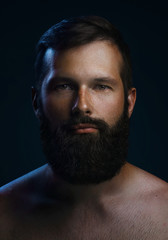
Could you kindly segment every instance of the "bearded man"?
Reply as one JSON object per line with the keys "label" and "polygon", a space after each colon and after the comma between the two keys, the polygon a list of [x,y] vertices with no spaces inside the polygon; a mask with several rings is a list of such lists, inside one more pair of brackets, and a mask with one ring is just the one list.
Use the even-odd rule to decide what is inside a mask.
{"label": "bearded man", "polygon": [[129,50],[120,33],[111,23],[101,17],[93,16],[83,16],[61,21],[49,29],[41,38],[37,46],[37,53],[35,65],[35,85],[32,89],[32,99],[34,111],[40,123],[40,130],[43,150],[47,160],[47,164],[2,187],[0,191],[0,239],[9,240],[19,239],[24,240],[91,240],[95,239],[104,240],[168,240],[168,186],[166,182],[132,165],[126,161],[128,149],[129,121],[136,101],[136,90],[132,84],[132,71]]}

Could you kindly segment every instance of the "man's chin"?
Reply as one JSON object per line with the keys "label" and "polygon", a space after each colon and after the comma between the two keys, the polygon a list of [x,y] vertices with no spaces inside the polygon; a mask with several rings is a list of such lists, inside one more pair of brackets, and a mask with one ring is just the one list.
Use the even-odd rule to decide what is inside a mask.
{"label": "man's chin", "polygon": [[[54,172],[67,182],[74,184],[97,184],[110,179],[117,175],[124,164],[127,156],[128,144],[128,134],[129,126],[127,117],[123,115],[114,126],[110,128],[103,120],[96,120],[88,122],[84,119],[80,122],[74,124],[75,128],[69,131],[70,124],[64,127],[63,126],[59,127],[52,133],[49,129],[49,125],[47,122],[41,125],[41,137],[44,154],[45,154],[48,161]],[[93,124],[98,127],[91,127],[85,124]]]}
{"label": "man's chin", "polygon": [[[49,163],[56,175],[58,175],[63,179],[68,182],[72,184],[97,184],[109,180],[118,174],[121,168],[125,163],[124,159],[125,159],[118,148],[113,147],[105,141],[105,137],[103,138],[96,134],[89,133],[85,134],[76,134],[68,139],[63,139],[65,140],[62,146],[55,144],[53,148],[44,148],[50,150],[45,153]],[[104,144],[101,143],[104,142]]]}

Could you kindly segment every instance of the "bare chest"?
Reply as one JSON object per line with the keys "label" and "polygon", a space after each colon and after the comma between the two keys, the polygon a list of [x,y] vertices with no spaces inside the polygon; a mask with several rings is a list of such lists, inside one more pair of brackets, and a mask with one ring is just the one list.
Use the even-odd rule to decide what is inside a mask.
{"label": "bare chest", "polygon": [[164,240],[168,239],[168,235],[166,235],[166,230],[164,234],[164,227],[161,231],[161,225],[157,221],[140,209],[130,209],[118,208],[110,209],[108,213],[100,209],[95,210],[85,207],[83,208],[61,209],[57,209],[57,214],[52,210],[39,212],[30,216],[20,216],[17,221],[15,228],[11,232],[11,240],[73,240],[120,240]]}

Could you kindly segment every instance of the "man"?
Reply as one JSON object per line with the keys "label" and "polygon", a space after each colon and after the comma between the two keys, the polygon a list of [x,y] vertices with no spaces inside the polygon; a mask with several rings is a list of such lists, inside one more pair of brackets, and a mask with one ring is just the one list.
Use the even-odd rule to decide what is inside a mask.
{"label": "man", "polygon": [[94,16],[80,17],[62,21],[51,28],[42,36],[38,44],[35,68],[36,76],[36,83],[32,91],[32,97],[35,114],[39,120],[42,144],[48,163],[40,168],[2,187],[0,191],[0,239],[5,240],[17,239],[26,240],[79,240],[84,239],[90,240],[94,239],[107,240],[168,240],[168,187],[166,182],[126,162],[128,147],[129,119],[133,111],[136,98],[136,89],[132,86],[131,77],[131,66],[128,48],[117,29],[105,19]]}

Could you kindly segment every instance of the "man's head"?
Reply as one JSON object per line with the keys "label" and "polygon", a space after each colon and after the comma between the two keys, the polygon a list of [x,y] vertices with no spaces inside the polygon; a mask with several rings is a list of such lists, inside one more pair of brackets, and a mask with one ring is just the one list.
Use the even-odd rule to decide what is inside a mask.
{"label": "man's head", "polygon": [[135,102],[136,94],[136,90],[131,87],[131,68],[129,60],[128,50],[117,30],[112,25],[102,18],[94,17],[81,17],[62,22],[49,30],[42,37],[39,44],[36,65],[37,90],[33,92],[33,103],[35,111],[41,122],[41,135],[44,151],[48,160],[55,172],[69,182],[78,183],[96,183],[104,181],[116,175],[124,164],[127,153],[129,121]]}
{"label": "man's head", "polygon": [[122,62],[120,68],[120,72],[121,78],[123,82],[125,93],[132,87],[132,70],[129,49],[127,45],[123,39],[120,33],[110,22],[105,19],[101,17],[95,16],[82,16],[80,17],[73,18],[66,20],[64,20],[53,26],[43,34],[39,41],[37,45],[36,54],[35,70],[36,88],[40,89],[43,80],[46,73],[48,69],[46,63],[44,63],[44,58],[47,49],[51,48],[56,50],[60,52],[60,51],[64,51],[73,48],[81,46],[98,40],[103,41],[108,41],[112,43],[110,44],[116,45],[122,57]]}

